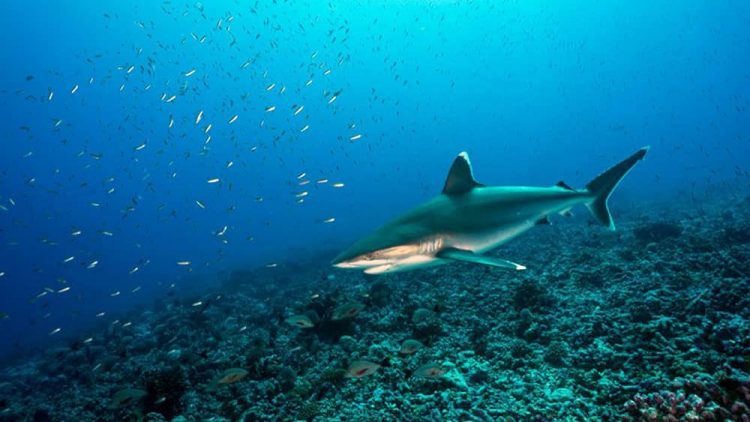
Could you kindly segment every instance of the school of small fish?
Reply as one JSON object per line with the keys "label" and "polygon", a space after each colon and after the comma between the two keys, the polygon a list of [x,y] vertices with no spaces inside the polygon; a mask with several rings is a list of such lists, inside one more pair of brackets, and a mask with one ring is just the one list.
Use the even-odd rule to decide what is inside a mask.
{"label": "school of small fish", "polygon": [[[363,130],[370,122],[347,93],[358,89],[346,75],[354,57],[346,46],[351,29],[347,23],[303,21],[287,29],[271,21],[259,10],[267,8],[259,3],[230,12],[195,3],[182,5],[166,1],[153,3],[153,11],[192,30],[177,35],[161,31],[158,23],[135,18],[135,35],[125,43],[116,42],[108,48],[71,47],[81,65],[68,70],[49,60],[49,68],[30,69],[16,90],[0,89],[0,95],[24,109],[14,133],[21,147],[4,152],[20,169],[0,185],[0,220],[17,229],[4,231],[0,240],[10,250],[26,256],[56,255],[53,263],[41,258],[24,274],[0,260],[0,278],[6,283],[22,283],[35,291],[27,294],[29,321],[47,336],[63,335],[72,315],[108,319],[108,310],[161,287],[153,278],[169,265],[188,274],[221,267],[229,256],[264,260],[262,241],[275,238],[274,230],[291,228],[289,222],[273,220],[274,211],[288,207],[295,213],[296,230],[306,227],[324,233],[339,222],[336,214],[344,195],[335,191],[344,187],[340,162],[348,159],[347,144],[368,140]],[[275,51],[283,42],[294,47],[291,68],[279,68]],[[109,11],[100,16],[100,25],[130,27],[134,22]],[[91,293],[91,279],[107,279],[106,299]],[[83,310],[54,305],[65,295],[75,297]],[[320,149],[340,160],[311,161],[305,157]],[[261,43],[239,42],[243,39],[256,40],[263,34],[272,34]],[[3,309],[0,321],[13,317],[14,311]],[[302,327],[312,324],[300,316],[293,324]],[[318,33],[322,25],[333,25],[324,34]],[[30,221],[45,221],[45,225],[30,225]],[[383,101],[374,91],[371,100]],[[42,157],[55,157],[53,165]],[[261,264],[274,269],[275,262]],[[308,41],[290,43],[289,38]]]}
{"label": "school of small fish", "polygon": [[[107,321],[111,330],[138,326],[139,320],[118,319],[115,304],[161,286],[168,294],[177,288],[181,275],[220,267],[231,251],[262,248],[256,235],[290,224],[272,220],[272,211],[288,207],[299,216],[309,216],[298,225],[326,232],[339,221],[337,211],[346,194],[342,165],[350,161],[349,151],[375,139],[365,129],[382,117],[366,119],[350,94],[361,90],[345,75],[355,57],[346,46],[350,25],[330,22],[331,29],[321,39],[313,20],[295,27],[293,36],[310,37],[295,53],[297,66],[280,70],[272,58],[286,30],[257,14],[258,2],[247,12],[224,12],[213,29],[205,29],[209,9],[198,3],[183,10],[167,1],[160,5],[166,19],[192,22],[196,29],[165,40],[153,22],[136,21],[138,33],[129,45],[119,45],[115,52],[87,52],[80,70],[55,69],[56,78],[44,80],[27,74],[25,86],[12,95],[20,95],[32,113],[48,116],[44,123],[22,122],[18,129],[25,139],[24,149],[13,158],[21,161],[20,184],[26,191],[0,192],[0,216],[24,227],[21,217],[32,206],[62,197],[42,218],[50,224],[64,214],[63,232],[41,232],[33,236],[0,238],[13,248],[49,248],[57,258],[47,264],[40,262],[36,271],[52,275],[30,283],[37,288],[28,303],[43,312],[31,325],[42,325],[45,338],[60,338],[71,335],[65,317],[50,304],[68,297],[97,304],[89,317]],[[303,333],[326,329],[326,324],[350,324],[367,306],[355,300],[340,303],[323,316],[311,311],[286,316],[281,322]],[[249,369],[238,367],[220,370],[205,386],[208,392],[245,380]],[[368,377],[390,363],[358,359],[350,362],[344,376],[355,379]],[[135,387],[116,391],[109,406],[114,409],[134,405],[147,394]],[[407,338],[394,353],[405,359],[427,347],[419,341]],[[106,279],[105,298],[89,298],[85,278]],[[371,88],[366,91],[370,102],[390,105],[397,114],[399,100]],[[243,47],[237,40],[243,36],[258,40],[261,29],[275,35],[255,47]],[[413,377],[440,377],[441,367],[428,365],[413,370]],[[161,283],[152,281],[159,267],[178,274],[175,282]],[[51,153],[62,160],[51,169],[37,164],[37,159]],[[24,276],[14,269],[1,267],[0,278],[5,282]],[[185,304],[199,312],[213,302],[206,298]],[[163,49],[183,51],[175,60],[163,60]],[[393,84],[407,85],[392,62]],[[98,139],[89,139],[84,133],[92,124],[97,126]],[[309,160],[306,156],[327,150],[324,161]],[[82,344],[97,344],[97,336],[83,336]],[[116,25],[115,13],[104,15],[107,25]],[[261,265],[273,270],[282,264],[267,261]],[[12,315],[0,311],[0,324]],[[145,227],[165,227],[152,234]]]}

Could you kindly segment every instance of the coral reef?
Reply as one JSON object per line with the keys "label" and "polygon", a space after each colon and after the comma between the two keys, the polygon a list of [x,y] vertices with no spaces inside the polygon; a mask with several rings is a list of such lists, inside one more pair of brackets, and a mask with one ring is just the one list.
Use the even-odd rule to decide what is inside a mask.
{"label": "coral reef", "polygon": [[669,222],[652,222],[654,223],[649,223],[636,227],[633,231],[635,237],[639,242],[644,243],[659,242],[671,238],[679,237],[683,230],[676,224]]}
{"label": "coral reef", "polygon": [[[160,300],[153,309],[123,314],[103,330],[85,335],[93,340],[61,344],[3,369],[0,387],[0,421],[23,420],[269,421],[380,420],[614,420],[649,421],[748,420],[750,414],[750,244],[743,221],[750,221],[747,209],[735,209],[730,220],[722,212],[729,207],[719,204],[696,217],[665,206],[651,208],[659,215],[674,214],[676,223],[642,223],[650,218],[620,212],[617,233],[571,220],[538,228],[496,253],[527,264],[529,270],[516,273],[460,263],[369,280],[354,272],[332,272],[325,261],[231,272],[221,289]],[[358,378],[346,371],[355,361],[378,367]],[[303,316],[303,327],[285,322],[292,316]]]}

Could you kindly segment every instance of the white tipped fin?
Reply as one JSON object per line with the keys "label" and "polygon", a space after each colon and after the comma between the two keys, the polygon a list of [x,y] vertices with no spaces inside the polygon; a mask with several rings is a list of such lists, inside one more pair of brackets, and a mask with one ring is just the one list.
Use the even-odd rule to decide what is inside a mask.
{"label": "white tipped fin", "polygon": [[440,251],[436,256],[439,258],[474,263],[491,266],[519,270],[524,270],[527,268],[523,265],[519,264],[499,258],[490,257],[476,254],[470,251],[452,248],[448,248]]}
{"label": "white tipped fin", "polygon": [[470,191],[474,188],[482,185],[475,180],[473,176],[473,172],[468,154],[465,152],[461,152],[455,159],[449,171],[442,193],[449,195],[456,195],[465,193]]}

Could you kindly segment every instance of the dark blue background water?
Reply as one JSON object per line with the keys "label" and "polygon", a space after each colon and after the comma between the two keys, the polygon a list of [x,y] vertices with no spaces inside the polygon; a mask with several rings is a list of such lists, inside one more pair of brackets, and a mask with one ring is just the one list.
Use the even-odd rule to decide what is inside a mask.
{"label": "dark blue background water", "polygon": [[[463,149],[470,153],[478,180],[488,184],[549,185],[561,179],[579,187],[600,171],[644,145],[653,146],[646,162],[631,174],[612,199],[617,221],[617,207],[685,194],[701,196],[710,190],[745,191],[750,140],[750,7],[747,3],[559,2],[254,2],[57,2],[1,2],[0,96],[2,149],[0,161],[0,213],[0,310],[10,317],[0,321],[0,353],[87,335],[85,329],[99,320],[109,323],[122,311],[163,296],[173,282],[178,290],[213,285],[222,271],[302,260],[320,253],[325,260],[370,229],[440,191],[450,160]],[[299,205],[296,194],[310,192]]]}

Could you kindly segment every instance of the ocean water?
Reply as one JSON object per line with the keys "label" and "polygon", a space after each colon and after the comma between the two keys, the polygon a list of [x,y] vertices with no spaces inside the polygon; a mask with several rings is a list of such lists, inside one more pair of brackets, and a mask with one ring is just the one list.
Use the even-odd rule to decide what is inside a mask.
{"label": "ocean water", "polygon": [[[161,410],[151,395],[127,406],[73,407],[67,417],[85,414],[113,420],[161,412],[165,417],[294,420],[303,405],[276,391],[288,404],[247,414],[264,379],[278,379],[278,368],[232,384],[212,397],[213,407],[197,410],[186,403],[209,394],[198,388],[228,368],[249,366],[214,354],[229,347],[226,332],[209,341],[156,335],[154,326],[185,309],[206,308],[210,325],[221,326],[233,318],[243,321],[232,342],[251,341],[258,331],[269,335],[265,357],[300,348],[309,361],[285,357],[278,364],[296,373],[296,385],[317,375],[310,364],[325,359],[346,369],[351,359],[375,359],[372,347],[386,341],[384,315],[422,307],[439,309],[437,296],[452,292],[468,299],[448,320],[460,328],[492,316],[471,313],[472,303],[492,297],[499,285],[517,286],[520,274],[492,268],[493,286],[458,291],[483,277],[485,269],[460,263],[382,277],[388,287],[405,295],[378,307],[368,302],[362,313],[371,317],[317,344],[309,333],[295,337],[284,318],[302,311],[310,295],[355,288],[372,294],[373,279],[329,266],[334,256],[380,225],[440,193],[452,160],[466,150],[478,181],[488,185],[550,186],[561,180],[576,188],[645,145],[652,149],[612,194],[610,205],[622,239],[614,240],[579,207],[573,219],[553,218],[554,226],[514,240],[496,256],[524,263],[537,283],[547,287],[575,268],[602,262],[621,267],[608,252],[659,254],[660,225],[643,229],[655,237],[649,245],[627,242],[642,224],[657,221],[677,225],[681,234],[668,255],[639,255],[648,269],[632,292],[658,291],[652,277],[704,280],[689,289],[672,286],[674,294],[697,298],[699,284],[720,290],[727,284],[747,292],[747,225],[750,137],[750,8],[745,2],[327,1],[180,1],[76,2],[1,2],[0,107],[2,111],[0,171],[0,358],[19,384],[56,377],[57,386],[96,385],[98,394],[81,387],[80,397],[110,397],[120,388],[146,389],[139,374],[126,383],[127,372],[164,364],[170,351],[194,348],[205,362],[178,362],[188,375],[186,396],[167,399],[171,410]],[[375,378],[397,379],[401,361],[363,380],[356,395],[315,392],[318,419],[484,420],[482,414],[456,413],[454,386],[398,391],[401,397],[419,393],[443,402],[399,402],[398,408],[425,407],[400,415],[386,412],[393,388]],[[629,415],[624,400],[638,393],[625,388],[642,382],[635,375],[596,400],[572,385],[551,388],[561,402],[586,401],[615,413],[579,413],[573,404],[524,414],[512,408],[486,417],[525,419],[597,419]],[[730,339],[746,348],[695,346],[722,355],[689,374],[704,373],[750,356],[746,308],[714,309],[707,305],[706,321],[685,321],[691,327],[706,325],[712,311],[737,317]],[[107,377],[83,381],[63,370],[43,370],[53,351],[86,349],[100,342],[100,350],[71,365],[86,373],[109,359]],[[39,415],[18,411],[20,390],[1,389],[0,417],[65,419],[54,402]],[[712,244],[705,261],[737,272],[712,278],[708,268],[683,263],[701,261],[698,249],[679,249],[694,239],[708,239],[731,230],[732,235]],[[454,359],[461,350],[482,354],[457,337],[444,344],[425,333],[422,343],[434,343],[432,360]],[[362,415],[334,405],[374,395],[383,399]],[[486,356],[483,372],[525,370]],[[525,338],[531,349],[549,347],[551,339]],[[139,336],[158,338],[156,343],[130,351]],[[476,382],[498,391],[505,387],[496,379]],[[603,294],[600,309],[622,306]],[[342,333],[363,343],[346,346],[339,341]],[[744,400],[736,387],[725,407]],[[337,306],[352,301],[354,294],[333,300]],[[397,344],[409,335],[400,332],[388,340]],[[478,409],[497,409],[498,404],[473,404]],[[525,382],[549,386],[549,378]],[[42,367],[20,374],[12,368]],[[660,333],[670,341],[681,333]],[[627,331],[622,323],[605,329]],[[474,372],[458,365],[467,379]],[[549,263],[559,255],[571,261]],[[726,418],[741,418],[741,408]]]}

